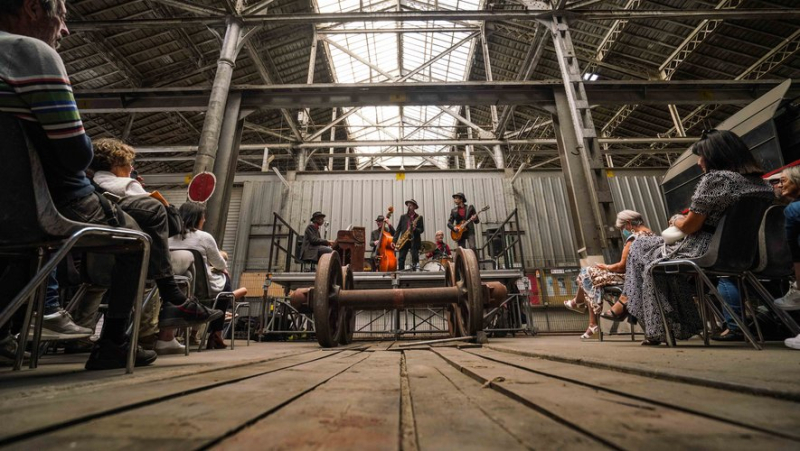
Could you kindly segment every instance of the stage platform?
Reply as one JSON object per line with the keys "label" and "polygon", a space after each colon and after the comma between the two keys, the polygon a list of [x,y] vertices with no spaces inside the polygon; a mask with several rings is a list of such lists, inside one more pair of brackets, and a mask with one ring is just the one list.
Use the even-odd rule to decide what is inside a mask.
{"label": "stage platform", "polygon": [[[396,286],[400,288],[417,288],[440,287],[445,286],[445,273],[441,271],[432,272],[424,271],[400,271],[396,272],[354,272],[354,289],[390,289]],[[273,273],[272,282],[277,283],[291,290],[312,286],[316,276],[315,272],[288,272],[284,273]],[[481,270],[481,278],[483,282],[497,281],[509,284],[525,276],[520,269],[507,269],[505,270]]]}
{"label": "stage platform", "polygon": [[575,335],[493,339],[483,346],[402,346],[412,341],[358,341],[349,346],[324,350],[312,341],[238,344],[235,349],[159,357],[152,367],[138,368],[132,376],[121,370],[89,372],[82,369],[88,354],[44,356],[38,370],[16,372],[0,367],[0,448],[22,450],[93,449],[362,450],[644,450],[696,449],[701,450],[795,450],[800,448],[800,352],[773,341],[757,352],[744,343],[716,343],[708,348],[697,338],[681,343],[678,348],[646,347],[624,340],[613,342],[583,341]]}

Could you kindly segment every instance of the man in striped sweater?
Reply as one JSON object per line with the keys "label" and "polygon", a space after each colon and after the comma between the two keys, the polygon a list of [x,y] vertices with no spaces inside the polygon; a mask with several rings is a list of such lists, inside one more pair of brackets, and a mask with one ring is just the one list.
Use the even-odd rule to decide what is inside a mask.
{"label": "man in striped sweater", "polygon": [[[19,118],[40,157],[52,199],[61,214],[75,221],[108,225],[123,223],[128,227],[139,229],[135,221],[121,211],[106,207],[85,173],[93,157],[92,144],[84,129],[64,64],[56,51],[60,40],[69,34],[65,21],[67,11],[64,0],[0,0],[0,109],[0,113],[10,113]],[[138,270],[135,256],[121,255],[116,257],[110,276],[109,309],[105,317],[103,331],[86,365],[87,369],[124,368],[127,346],[125,332],[135,296]],[[155,279],[165,305],[162,315],[189,324],[205,323],[212,315],[221,313],[206,309],[194,300],[187,300],[174,283],[168,254],[153,252],[150,258],[165,261],[169,274],[147,274]],[[139,349],[136,362],[138,366],[151,364],[156,358],[155,352]],[[14,279],[8,275],[25,269],[0,265],[0,276],[4,280]],[[102,278],[108,278],[108,269],[92,271]],[[7,336],[0,336],[0,341],[7,340]]]}

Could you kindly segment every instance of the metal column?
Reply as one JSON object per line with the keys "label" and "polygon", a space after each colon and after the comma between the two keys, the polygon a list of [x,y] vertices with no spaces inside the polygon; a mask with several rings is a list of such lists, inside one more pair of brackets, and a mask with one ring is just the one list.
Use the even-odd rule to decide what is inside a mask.
{"label": "metal column", "polygon": [[240,109],[242,94],[237,92],[230,95],[225,107],[225,112],[221,128],[217,157],[214,162],[213,172],[217,180],[217,187],[214,194],[207,203],[205,231],[212,235],[220,246],[222,245],[227,215],[238,158],[244,119],[240,117]]}
{"label": "metal column", "polygon": [[242,25],[239,19],[230,16],[227,21],[227,29],[221,50],[220,57],[217,64],[217,69],[201,134],[197,156],[193,170],[194,174],[213,169],[218,148],[220,132],[236,59],[239,49],[239,45],[242,35]]}
{"label": "metal column", "polygon": [[582,74],[566,20],[560,16],[554,16],[550,26],[558,61],[564,84],[564,89],[555,89],[557,115],[553,118],[559,123],[557,128],[559,149],[564,169],[576,224],[579,249],[584,250],[587,261],[609,260],[612,252],[611,234],[615,234],[614,223],[616,215],[613,209],[613,201],[606,177],[606,173],[582,78]]}

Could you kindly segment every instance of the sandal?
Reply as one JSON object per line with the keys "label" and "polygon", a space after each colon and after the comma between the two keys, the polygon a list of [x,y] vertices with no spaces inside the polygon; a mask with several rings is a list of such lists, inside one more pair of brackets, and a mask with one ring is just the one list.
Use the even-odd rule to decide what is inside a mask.
{"label": "sandal", "polygon": [[585,332],[584,333],[580,338],[583,339],[590,339],[598,332],[599,328],[597,325],[593,325],[595,326],[589,326]]}
{"label": "sandal", "polygon": [[586,313],[587,309],[585,303],[581,304],[578,304],[575,299],[572,299],[564,301],[564,305],[567,309],[581,314]]}
{"label": "sandal", "polygon": [[660,340],[649,339],[646,339],[639,343],[643,346],[658,346],[662,343],[661,342]]}
{"label": "sandal", "polygon": [[605,312],[600,315],[602,318],[614,321],[621,321],[627,318],[628,314],[626,304],[617,301],[614,305],[621,304],[622,306],[622,313],[618,314],[614,312],[613,308]]}

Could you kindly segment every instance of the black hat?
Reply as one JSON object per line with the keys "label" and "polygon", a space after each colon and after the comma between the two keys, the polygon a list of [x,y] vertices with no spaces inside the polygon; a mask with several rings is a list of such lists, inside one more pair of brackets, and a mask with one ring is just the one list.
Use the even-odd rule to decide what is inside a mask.
{"label": "black hat", "polygon": [[382,215],[378,215],[376,219],[374,220],[377,222],[381,222],[385,220],[385,217]]}
{"label": "black hat", "polygon": [[410,199],[405,202],[405,204],[407,207],[409,203],[413,204],[415,207],[416,208],[418,209],[419,207],[418,203],[413,199]]}
{"label": "black hat", "polygon": [[465,193],[458,192],[460,193],[457,193],[452,196],[453,198],[460,197],[463,201],[465,204],[467,201],[467,200],[464,194]]}
{"label": "black hat", "polygon": [[310,220],[311,221],[312,221],[316,218],[322,216],[320,217],[325,217],[326,215],[319,211],[315,212],[314,212]]}

